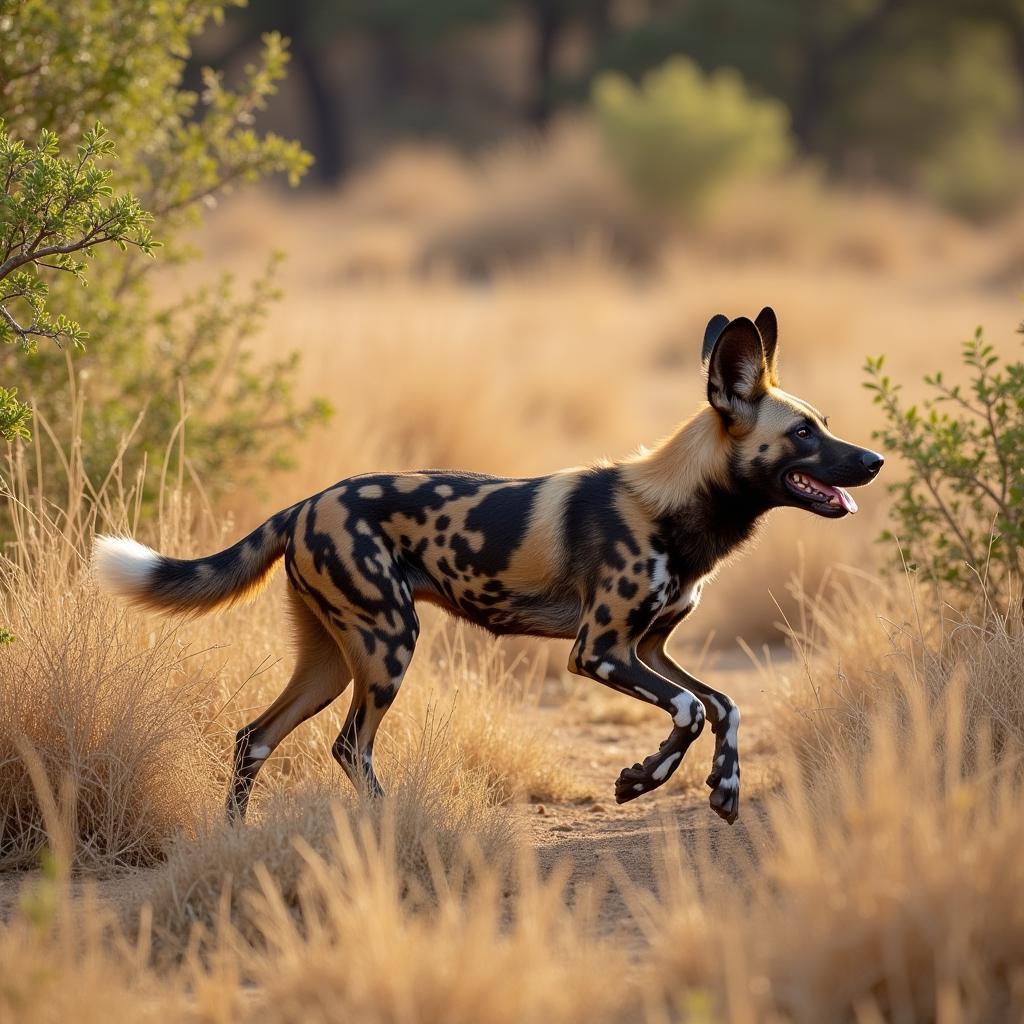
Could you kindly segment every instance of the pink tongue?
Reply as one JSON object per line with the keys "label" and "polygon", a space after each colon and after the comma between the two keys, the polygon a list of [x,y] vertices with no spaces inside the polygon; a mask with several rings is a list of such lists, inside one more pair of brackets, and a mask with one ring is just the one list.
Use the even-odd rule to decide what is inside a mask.
{"label": "pink tongue", "polygon": [[849,513],[854,514],[858,512],[858,505],[850,493],[841,487],[834,487],[833,489],[842,505]]}
{"label": "pink tongue", "polygon": [[859,508],[856,502],[850,493],[842,487],[826,485],[812,478],[808,478],[812,481],[814,487],[825,494],[830,494],[835,496],[843,508],[849,513],[854,514],[858,512]]}

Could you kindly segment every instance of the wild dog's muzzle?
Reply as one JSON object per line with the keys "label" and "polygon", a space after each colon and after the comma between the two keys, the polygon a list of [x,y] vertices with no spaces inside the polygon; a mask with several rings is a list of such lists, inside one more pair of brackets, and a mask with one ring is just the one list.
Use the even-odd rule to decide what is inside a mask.
{"label": "wild dog's muzzle", "polygon": [[[789,470],[782,476],[786,488],[801,500],[802,506],[824,516],[851,514],[858,512],[858,504],[846,488],[865,485],[877,476],[884,464],[883,456],[871,450],[855,448],[849,455],[835,461],[828,475],[833,482],[827,483],[805,469],[795,468]],[[815,470],[822,475],[824,467],[819,468],[816,464]]]}
{"label": "wild dog's muzzle", "polygon": [[807,502],[817,502],[836,508],[841,508],[853,515],[860,508],[850,493],[844,487],[828,485],[805,473],[791,471],[783,477],[788,487]]}

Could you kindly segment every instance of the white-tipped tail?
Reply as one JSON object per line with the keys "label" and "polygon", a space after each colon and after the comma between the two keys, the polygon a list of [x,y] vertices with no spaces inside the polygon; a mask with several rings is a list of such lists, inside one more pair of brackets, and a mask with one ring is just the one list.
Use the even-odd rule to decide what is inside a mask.
{"label": "white-tipped tail", "polygon": [[94,539],[93,562],[95,576],[101,588],[139,606],[162,612],[207,611],[216,607],[252,599],[267,581],[275,563],[284,553],[287,522],[274,517],[225,550],[197,559],[182,559],[165,556],[127,537],[99,536]]}
{"label": "white-tipped tail", "polygon": [[109,536],[97,536],[94,541],[93,554],[93,566],[98,583],[102,589],[124,598],[136,599],[148,594],[152,582],[154,570],[161,561],[161,556],[154,550],[127,537]]}

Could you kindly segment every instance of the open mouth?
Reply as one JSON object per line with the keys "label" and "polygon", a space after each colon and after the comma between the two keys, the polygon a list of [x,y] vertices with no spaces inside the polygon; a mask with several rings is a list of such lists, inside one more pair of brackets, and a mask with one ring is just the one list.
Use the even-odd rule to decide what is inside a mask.
{"label": "open mouth", "polygon": [[802,499],[804,503],[814,511],[829,512],[846,512],[852,514],[858,512],[858,506],[850,493],[842,487],[825,484],[804,472],[790,471],[785,474],[784,479],[789,489]]}

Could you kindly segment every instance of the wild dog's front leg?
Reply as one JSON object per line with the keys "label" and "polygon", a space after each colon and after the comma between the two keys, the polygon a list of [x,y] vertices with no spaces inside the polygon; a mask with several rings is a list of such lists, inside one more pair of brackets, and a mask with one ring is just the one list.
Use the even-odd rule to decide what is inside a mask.
{"label": "wild dog's front leg", "polygon": [[668,681],[641,661],[631,645],[602,645],[599,637],[592,641],[588,640],[589,631],[585,628],[578,637],[569,661],[570,671],[596,680],[620,692],[660,707],[672,716],[674,728],[657,752],[621,772],[615,786],[615,798],[618,803],[624,803],[662,786],[679,766],[688,748],[701,732],[705,718],[703,707],[694,694]]}
{"label": "wild dog's front leg", "polygon": [[654,670],[677,685],[688,687],[698,695],[705,708],[715,739],[715,748],[712,770],[706,782],[711,789],[710,804],[713,810],[731,824],[738,816],[740,786],[740,766],[738,746],[738,730],[740,722],[740,711],[734,701],[726,695],[713,689],[681,668],[667,653],[665,646],[672,629],[652,630],[642,638],[638,645],[638,653],[641,659]]}

